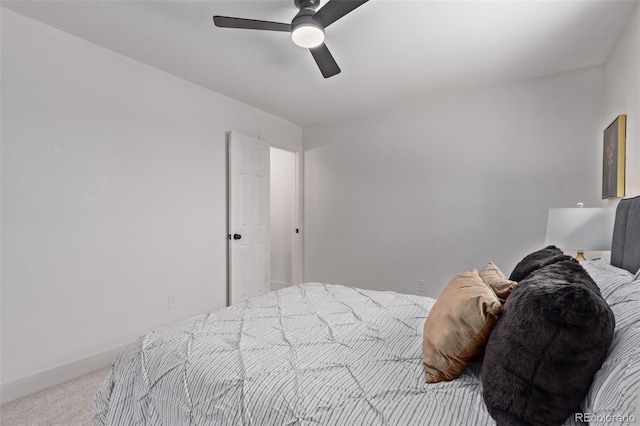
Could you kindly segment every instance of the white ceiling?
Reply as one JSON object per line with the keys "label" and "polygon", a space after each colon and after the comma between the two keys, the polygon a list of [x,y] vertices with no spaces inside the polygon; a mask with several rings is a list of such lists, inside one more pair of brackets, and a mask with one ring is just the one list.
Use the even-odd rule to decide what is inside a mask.
{"label": "white ceiling", "polygon": [[2,6],[169,73],[303,126],[377,112],[455,90],[471,89],[561,72],[604,63],[638,1],[584,0],[488,1],[371,0],[326,29],[326,43],[343,71],[336,76],[324,80],[309,52],[294,45],[288,33],[216,28],[211,20],[214,14],[285,22],[289,23],[297,11],[292,0],[174,1],[60,1],[3,1]]}

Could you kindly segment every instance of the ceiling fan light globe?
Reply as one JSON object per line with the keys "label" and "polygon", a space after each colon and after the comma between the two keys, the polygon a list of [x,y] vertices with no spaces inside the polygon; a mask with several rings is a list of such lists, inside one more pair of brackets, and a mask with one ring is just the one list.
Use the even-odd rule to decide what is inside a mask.
{"label": "ceiling fan light globe", "polygon": [[291,35],[293,42],[297,45],[304,48],[312,48],[321,45],[324,41],[325,36],[324,31],[321,27],[311,24],[302,24],[295,27],[292,32]]}

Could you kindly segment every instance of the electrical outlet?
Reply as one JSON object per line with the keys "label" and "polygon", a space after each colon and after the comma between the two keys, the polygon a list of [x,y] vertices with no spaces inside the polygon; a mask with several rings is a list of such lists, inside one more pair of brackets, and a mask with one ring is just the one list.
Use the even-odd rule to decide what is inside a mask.
{"label": "electrical outlet", "polygon": [[421,293],[426,293],[426,280],[418,280],[418,292]]}
{"label": "electrical outlet", "polygon": [[168,294],[168,303],[167,305],[168,309],[172,309],[176,307],[177,303],[177,297],[175,293],[172,293]]}

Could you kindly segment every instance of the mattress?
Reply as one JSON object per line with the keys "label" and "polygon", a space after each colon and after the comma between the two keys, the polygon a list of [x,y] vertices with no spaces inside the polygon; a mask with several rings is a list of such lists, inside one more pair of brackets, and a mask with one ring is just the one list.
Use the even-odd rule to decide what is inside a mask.
{"label": "mattress", "polygon": [[435,384],[426,384],[422,363],[422,330],[425,319],[434,302],[431,298],[316,283],[308,283],[274,292],[152,332],[140,338],[118,356],[107,379],[94,399],[93,425],[359,425],[461,425],[494,424],[486,410],[482,397],[479,364],[470,364],[459,379]]}

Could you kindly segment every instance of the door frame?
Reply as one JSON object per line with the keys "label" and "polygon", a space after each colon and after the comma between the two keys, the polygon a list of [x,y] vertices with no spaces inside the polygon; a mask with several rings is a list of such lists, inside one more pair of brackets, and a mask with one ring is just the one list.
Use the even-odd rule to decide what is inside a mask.
{"label": "door frame", "polygon": [[300,231],[296,234],[295,230],[292,234],[292,280],[291,285],[297,285],[303,283],[303,259],[304,241],[303,204],[303,151],[301,147],[297,148],[289,145],[280,144],[276,142],[271,142],[270,147],[293,153],[295,158],[295,168],[294,213],[293,211],[294,224],[293,229]]}

